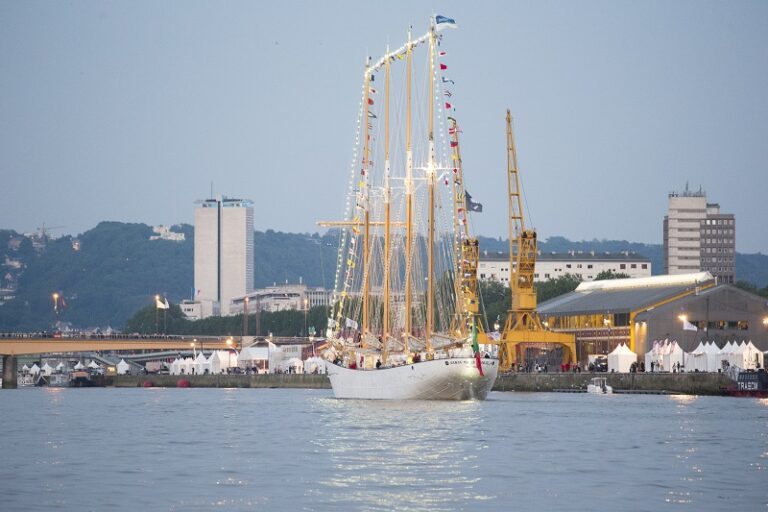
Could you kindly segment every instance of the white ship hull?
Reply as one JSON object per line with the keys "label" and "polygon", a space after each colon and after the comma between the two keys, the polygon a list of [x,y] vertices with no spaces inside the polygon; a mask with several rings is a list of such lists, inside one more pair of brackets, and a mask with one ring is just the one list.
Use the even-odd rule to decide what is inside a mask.
{"label": "white ship hull", "polygon": [[327,372],[336,398],[355,399],[408,400],[485,400],[495,381],[498,371],[498,360],[487,358],[481,359],[484,376],[480,375],[473,357],[438,359],[400,366],[371,370],[350,369],[326,362]]}

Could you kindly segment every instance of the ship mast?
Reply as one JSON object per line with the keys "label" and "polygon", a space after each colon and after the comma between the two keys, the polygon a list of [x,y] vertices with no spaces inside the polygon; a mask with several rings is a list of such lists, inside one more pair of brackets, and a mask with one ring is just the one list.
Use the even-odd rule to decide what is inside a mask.
{"label": "ship mast", "polygon": [[[384,205],[385,211],[384,254],[383,299],[382,351],[382,361],[386,363],[389,355],[388,346],[388,339],[390,327],[389,323],[390,293],[390,267],[391,263],[390,246],[391,242],[390,207],[391,198],[390,183],[390,170],[389,149],[390,127],[389,129],[390,117],[390,60],[388,57],[385,62],[385,142],[384,140],[385,162]],[[387,54],[389,54],[389,47],[387,47]]]}
{"label": "ship mast", "polygon": [[406,202],[406,245],[405,294],[405,317],[404,350],[407,355],[409,348],[409,340],[412,330],[411,298],[412,292],[412,281],[411,276],[413,235],[412,231],[413,221],[413,166],[411,140],[411,123],[412,51],[411,32],[409,27],[408,36],[406,63],[406,176],[405,184]]}
{"label": "ship mast", "polygon": [[369,329],[369,309],[370,273],[368,265],[370,234],[370,203],[368,182],[370,149],[369,108],[371,102],[370,91],[370,56],[367,62],[365,78],[364,107],[363,119],[365,128],[364,129],[363,165],[362,166],[363,178],[361,181],[361,199],[364,207],[362,264],[363,272],[362,309],[361,348],[365,348],[366,344],[365,340],[365,336]]}
{"label": "ship mast", "polygon": [[428,94],[429,98],[428,133],[429,157],[427,173],[429,202],[428,211],[428,238],[427,242],[428,262],[427,291],[427,304],[425,334],[425,342],[427,354],[432,352],[431,335],[433,331],[434,311],[434,256],[435,216],[434,206],[435,200],[435,155],[434,132],[434,105],[435,101],[434,94],[434,60],[435,28],[433,24],[430,30],[429,41],[429,69],[430,73]]}

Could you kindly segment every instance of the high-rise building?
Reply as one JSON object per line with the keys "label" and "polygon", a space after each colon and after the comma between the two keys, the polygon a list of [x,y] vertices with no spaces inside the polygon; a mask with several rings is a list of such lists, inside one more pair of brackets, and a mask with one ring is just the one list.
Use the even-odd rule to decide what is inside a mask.
{"label": "high-rise building", "polygon": [[211,315],[231,315],[231,302],[233,298],[243,296],[253,290],[254,258],[253,210],[251,201],[219,196],[215,198],[198,201],[195,211],[194,265],[195,299],[201,306],[200,316],[204,318]]}
{"label": "high-rise building", "polygon": [[708,271],[722,283],[735,283],[735,219],[733,214],[721,213],[719,204],[707,202],[706,193],[702,190],[692,191],[687,188],[682,192],[673,192],[669,194],[668,214],[664,218],[663,226],[664,236],[664,258],[665,274],[683,274],[701,271]]}

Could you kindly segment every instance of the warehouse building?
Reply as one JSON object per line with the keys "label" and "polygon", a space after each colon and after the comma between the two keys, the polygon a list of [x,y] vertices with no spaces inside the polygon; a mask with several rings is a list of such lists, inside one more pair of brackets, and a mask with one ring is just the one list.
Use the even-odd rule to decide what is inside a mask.
{"label": "warehouse building", "polygon": [[589,354],[607,354],[620,343],[626,343],[636,354],[643,354],[651,348],[654,340],[676,340],[684,351],[692,351],[700,341],[713,341],[720,346],[731,340],[750,340],[762,351],[768,350],[768,300],[728,284],[717,284],[717,280],[708,272],[690,274],[657,276],[645,278],[612,280],[581,283],[575,291],[555,298],[539,305],[539,313],[547,326],[556,331],[573,333],[576,337],[577,356],[580,362],[586,361]]}

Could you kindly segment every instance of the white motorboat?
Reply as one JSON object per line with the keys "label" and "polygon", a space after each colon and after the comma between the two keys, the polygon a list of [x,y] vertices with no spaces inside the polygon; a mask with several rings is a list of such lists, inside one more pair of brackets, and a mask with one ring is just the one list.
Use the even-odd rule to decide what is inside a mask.
{"label": "white motorboat", "polygon": [[587,392],[597,394],[613,394],[613,388],[607,383],[607,379],[604,377],[593,377],[587,387]]}

